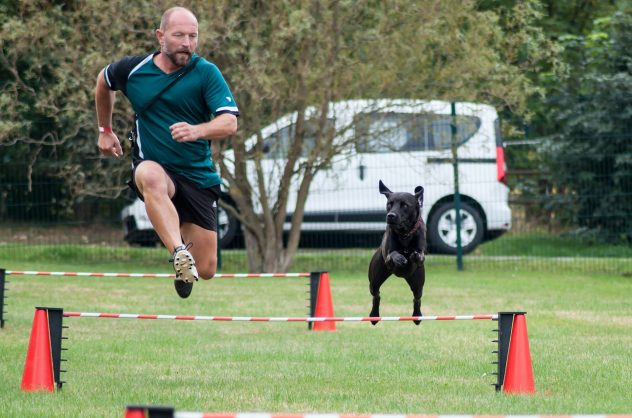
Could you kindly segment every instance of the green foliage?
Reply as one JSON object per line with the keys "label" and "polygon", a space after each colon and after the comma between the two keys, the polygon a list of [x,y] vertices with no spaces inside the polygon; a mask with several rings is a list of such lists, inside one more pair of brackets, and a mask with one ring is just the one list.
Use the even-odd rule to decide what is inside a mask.
{"label": "green foliage", "polygon": [[594,231],[604,239],[629,242],[632,238],[632,219],[629,215],[629,209],[632,205],[632,192],[630,186],[632,179],[632,95],[632,57],[629,46],[632,41],[632,19],[629,13],[617,12],[611,18],[596,20],[594,30],[586,36],[570,36],[563,38],[568,59],[571,64],[565,77],[554,81],[551,111],[558,125],[557,134],[543,144],[541,148],[553,173],[553,182],[560,194],[556,207],[570,210],[576,223]]}
{"label": "green foliage", "polygon": [[[0,180],[9,184],[17,180],[38,182],[55,181],[64,184],[64,207],[69,208],[80,199],[87,196],[117,197],[124,188],[123,178],[127,175],[129,164],[101,159],[95,145],[97,136],[95,124],[93,91],[97,72],[110,60],[110,54],[123,54],[140,53],[150,46],[143,46],[139,39],[150,42],[151,26],[144,16],[153,16],[140,7],[123,7],[124,2],[104,2],[90,1],[80,5],[56,6],[46,1],[21,2],[1,17],[0,48],[0,70],[3,74],[0,93],[0,112],[3,116],[3,122],[0,126],[0,143],[5,164],[28,162],[23,171],[2,170]],[[122,105],[114,115],[114,123],[119,133],[130,123],[129,109]],[[133,27],[143,27],[143,37],[134,32]],[[126,12],[125,20],[120,14]]]}
{"label": "green foliage", "polygon": [[[247,118],[240,120],[241,134],[230,143],[236,159],[232,165],[220,165],[222,175],[229,183],[231,194],[239,209],[240,220],[245,227],[250,248],[259,247],[251,255],[254,270],[262,268],[266,271],[286,270],[294,254],[298,229],[293,227],[286,249],[281,241],[282,227],[287,209],[287,192],[290,184],[299,184],[297,204],[293,209],[294,219],[301,219],[302,207],[311,179],[338,151],[323,123],[317,133],[318,146],[308,159],[299,161],[298,156],[303,138],[301,129],[297,129],[277,193],[266,194],[266,180],[259,164],[263,147],[261,143],[248,153],[242,140],[258,133],[263,126],[292,111],[296,111],[297,127],[305,120],[305,109],[312,104],[317,110],[315,119],[323,118],[331,101],[355,98],[421,98],[486,102],[527,116],[526,99],[539,91],[527,75],[552,57],[554,49],[538,28],[533,26],[540,14],[536,1],[526,1],[509,8],[500,16],[493,11],[478,11],[474,1],[395,1],[387,2],[368,1],[315,3],[287,2],[245,3],[225,9],[222,31],[235,38],[215,50],[218,62],[223,63],[236,89],[236,97]],[[257,169],[258,179],[248,178],[245,164],[248,157]],[[223,8],[225,3],[217,2],[215,8]]]}
{"label": "green foliage", "polygon": [[[542,14],[536,0],[521,1],[500,10],[479,10],[477,0],[424,0],[412,2],[406,0],[314,1],[282,0],[269,2],[220,0],[211,2],[199,0],[187,2],[200,21],[200,54],[217,63],[226,76],[242,112],[240,132],[231,142],[237,161],[234,171],[222,166],[222,176],[226,178],[248,234],[252,233],[259,245],[251,255],[254,270],[280,271],[287,268],[296,250],[298,231],[290,237],[289,252],[285,254],[280,232],[286,211],[289,184],[300,184],[298,204],[294,211],[298,220],[312,176],[337,153],[323,122],[313,159],[297,164],[303,130],[298,130],[277,195],[254,200],[253,191],[263,190],[263,185],[248,182],[244,165],[247,158],[258,159],[262,153],[245,154],[244,139],[258,132],[266,124],[291,111],[298,111],[298,121],[303,121],[306,107],[315,106],[325,114],[330,101],[355,98],[419,98],[486,102],[528,117],[527,98],[540,93],[529,75],[553,59],[555,48],[535,24]],[[1,19],[0,46],[0,113],[4,114],[0,130],[0,146],[8,150],[2,157],[10,162],[28,156],[29,165],[23,176],[60,178],[64,183],[67,208],[84,197],[118,197],[125,188],[124,182],[129,173],[129,160],[102,159],[97,153],[93,96],[95,77],[105,64],[126,55],[144,54],[157,48],[153,34],[163,9],[172,4],[162,1],[99,1],[67,2],[62,5],[43,0],[6,5]],[[113,126],[122,141],[131,123],[131,112],[125,99],[115,107]],[[258,206],[265,208],[263,217],[253,209]]]}
{"label": "green foliage", "polygon": [[[523,75],[526,68],[544,57],[541,37],[530,24],[536,16],[531,1],[515,7],[510,14],[512,25],[499,26],[498,16],[491,12],[475,12],[473,2],[420,2],[394,1],[387,4],[366,0],[358,2],[334,2],[330,8],[326,4],[289,1],[267,2],[190,2],[201,23],[200,53],[210,57],[224,70],[247,117],[242,122],[244,135],[250,134],[278,115],[329,99],[361,97],[399,97],[465,99],[501,102],[525,112],[523,97],[536,89]],[[156,48],[153,31],[167,2],[141,1],[130,3],[122,1],[66,3],[62,6],[48,1],[4,3],[0,34],[1,113],[0,136],[4,162],[22,161],[24,157],[38,155],[30,162],[35,172],[63,178],[69,185],[72,195],[115,196],[121,191],[127,164],[100,159],[94,143],[96,138],[93,108],[93,91],[96,74],[107,63],[124,55],[143,54]],[[114,128],[122,138],[131,120],[131,113],[125,100],[121,100],[114,115]]]}

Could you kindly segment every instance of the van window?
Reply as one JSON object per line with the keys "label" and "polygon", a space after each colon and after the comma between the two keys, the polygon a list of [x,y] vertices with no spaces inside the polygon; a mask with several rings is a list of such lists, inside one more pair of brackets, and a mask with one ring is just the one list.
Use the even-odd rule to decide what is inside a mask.
{"label": "van window", "polygon": [[[291,142],[295,137],[295,123],[283,128],[264,138],[264,158],[271,159],[282,159],[286,158],[288,153]],[[307,120],[305,123],[305,134],[301,153],[301,157],[307,157],[309,151],[315,147],[316,140],[318,132],[319,120]],[[332,135],[326,131],[334,129],[334,119],[327,119],[325,126],[325,135]]]}
{"label": "van window", "polygon": [[[359,115],[354,118],[354,127],[358,152],[369,153],[381,153],[442,150],[449,149],[451,145],[451,129],[452,117],[448,115],[374,112]],[[457,115],[457,144],[461,145],[471,138],[478,130],[481,124],[480,117]]]}

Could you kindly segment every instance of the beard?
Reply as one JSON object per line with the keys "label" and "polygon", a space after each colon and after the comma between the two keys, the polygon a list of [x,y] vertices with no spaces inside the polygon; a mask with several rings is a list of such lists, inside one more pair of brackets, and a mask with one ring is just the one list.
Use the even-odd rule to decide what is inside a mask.
{"label": "beard", "polygon": [[192,53],[188,51],[179,51],[174,53],[166,50],[163,51],[165,55],[175,66],[180,67],[185,67],[189,62],[191,58]]}

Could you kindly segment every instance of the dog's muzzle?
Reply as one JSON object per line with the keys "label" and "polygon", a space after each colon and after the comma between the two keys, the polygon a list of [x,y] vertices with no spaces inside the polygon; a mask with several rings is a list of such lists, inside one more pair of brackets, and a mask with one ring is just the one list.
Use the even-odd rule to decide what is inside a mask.
{"label": "dog's muzzle", "polygon": [[399,223],[398,222],[398,218],[397,214],[393,213],[394,212],[389,212],[386,217],[386,223],[390,225]]}

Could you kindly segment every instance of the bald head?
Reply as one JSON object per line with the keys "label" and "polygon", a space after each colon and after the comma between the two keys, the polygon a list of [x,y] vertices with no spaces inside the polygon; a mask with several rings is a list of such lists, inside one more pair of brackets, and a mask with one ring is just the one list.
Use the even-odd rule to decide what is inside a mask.
{"label": "bald head", "polygon": [[160,30],[165,32],[172,20],[179,19],[192,19],[197,25],[197,20],[194,14],[189,9],[182,7],[173,7],[168,9],[163,13],[160,24]]}
{"label": "bald head", "polygon": [[194,14],[188,9],[181,7],[173,7],[164,12],[161,20],[161,24],[160,28],[156,30],[156,35],[160,45],[161,54],[156,57],[157,61],[163,71],[174,71],[187,65],[196,49],[198,42],[198,23]]}

